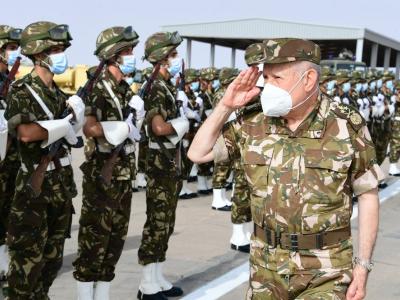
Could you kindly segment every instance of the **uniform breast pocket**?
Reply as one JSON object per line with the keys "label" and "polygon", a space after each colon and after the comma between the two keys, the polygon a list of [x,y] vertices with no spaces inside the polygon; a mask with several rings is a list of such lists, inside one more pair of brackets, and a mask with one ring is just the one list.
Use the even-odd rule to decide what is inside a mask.
{"label": "uniform breast pocket", "polygon": [[247,152],[244,156],[243,161],[243,165],[246,177],[250,188],[251,194],[251,209],[252,213],[253,221],[260,226],[263,226],[263,222],[265,211],[265,203],[268,199],[269,194],[268,189],[268,181],[270,165],[271,161],[271,157],[266,156],[255,152]]}
{"label": "uniform breast pocket", "polygon": [[342,202],[345,185],[349,175],[349,170],[352,160],[352,156],[344,155],[336,152],[328,153],[322,152],[322,155],[317,156],[313,155],[305,155],[305,169],[303,189],[303,197],[306,203],[324,204],[330,204],[335,203],[339,204]]}

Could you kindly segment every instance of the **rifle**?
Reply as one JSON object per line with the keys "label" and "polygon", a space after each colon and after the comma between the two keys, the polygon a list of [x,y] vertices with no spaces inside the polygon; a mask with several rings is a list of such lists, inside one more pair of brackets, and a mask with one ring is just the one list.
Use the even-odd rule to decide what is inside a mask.
{"label": "rifle", "polygon": [[[41,189],[44,179],[46,171],[51,161],[53,161],[57,170],[61,169],[61,165],[58,156],[61,146],[65,143],[65,139],[60,139],[55,142],[48,147],[47,154],[42,156],[40,161],[38,165],[32,173],[28,181],[26,186],[32,193],[33,197],[38,198],[41,193]],[[93,75],[88,75],[89,79],[84,86],[79,88],[77,94],[80,98],[85,99],[91,94],[94,85],[101,73],[103,69],[106,62],[103,59],[96,69]],[[71,114],[70,108],[67,108],[60,117],[64,118]],[[73,146],[79,148],[83,146],[83,141],[78,139],[78,143]]]}
{"label": "rifle", "polygon": [[[112,152],[109,158],[105,162],[102,168],[100,173],[99,178],[104,185],[109,186],[111,183],[113,170],[117,162],[119,156],[126,143],[126,139],[125,141],[116,147]],[[151,90],[152,85],[154,81],[157,77],[160,69],[161,64],[157,63],[155,66],[153,71],[147,82],[143,85],[138,94],[143,99]]]}
{"label": "rifle", "polygon": [[0,98],[5,100],[8,94],[10,84],[14,81],[16,73],[17,73],[20,65],[21,58],[22,57],[18,56],[15,62],[7,76],[7,77],[0,87]]}

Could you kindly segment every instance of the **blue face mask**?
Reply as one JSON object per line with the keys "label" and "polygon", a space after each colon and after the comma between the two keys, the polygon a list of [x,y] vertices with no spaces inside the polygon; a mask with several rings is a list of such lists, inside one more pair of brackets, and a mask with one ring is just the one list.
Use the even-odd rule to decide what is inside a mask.
{"label": "blue face mask", "polygon": [[364,91],[364,92],[368,90],[368,83],[364,83],[362,86],[362,91]]}
{"label": "blue face mask", "polygon": [[14,50],[12,51],[8,51],[7,65],[8,64],[10,66],[14,65],[14,64],[19,56],[20,56],[20,51],[18,50]]}
{"label": "blue face mask", "polygon": [[380,78],[377,82],[377,87],[380,88],[382,87],[382,81]]}
{"label": "blue face mask", "polygon": [[385,84],[388,89],[393,90],[393,82],[394,81],[390,80],[385,83],[387,84]]}
{"label": "blue face mask", "polygon": [[133,73],[135,70],[136,63],[136,59],[134,55],[123,55],[125,56],[121,56],[122,60],[122,63],[118,65],[122,73],[126,75],[127,74]]}
{"label": "blue face mask", "polygon": [[49,55],[50,61],[49,70],[54,74],[61,74],[65,72],[68,66],[68,61],[65,52],[60,52],[62,53],[53,54]]}
{"label": "blue face mask", "polygon": [[126,83],[130,86],[133,84],[134,80],[134,78],[132,77],[129,77],[125,78]]}
{"label": "blue face mask", "polygon": [[220,83],[218,79],[217,80],[213,80],[212,85],[213,89],[215,90],[219,88],[220,87]]}
{"label": "blue face mask", "polygon": [[374,81],[370,83],[370,87],[373,91],[376,87],[376,82]]}
{"label": "blue face mask", "polygon": [[327,84],[327,90],[329,91],[333,90],[333,89],[335,85],[335,81],[331,80],[333,81],[329,81]]}
{"label": "blue face mask", "polygon": [[357,83],[355,87],[355,90],[358,92],[360,92],[362,88],[362,84],[361,83]]}
{"label": "blue face mask", "polygon": [[191,85],[191,90],[195,92],[196,91],[198,91],[200,85],[199,82],[192,82]]}
{"label": "blue face mask", "polygon": [[170,73],[171,77],[173,77],[179,73],[182,69],[182,62],[181,58],[177,57],[175,57],[169,61],[169,65],[168,72]]}
{"label": "blue face mask", "polygon": [[350,91],[351,85],[349,82],[347,82],[343,84],[342,89],[344,93],[348,93]]}

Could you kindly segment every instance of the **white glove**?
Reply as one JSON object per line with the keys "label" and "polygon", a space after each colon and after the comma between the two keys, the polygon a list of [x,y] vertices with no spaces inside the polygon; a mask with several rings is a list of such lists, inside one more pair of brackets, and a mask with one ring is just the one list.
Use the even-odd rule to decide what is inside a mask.
{"label": "white glove", "polygon": [[185,115],[187,118],[188,119],[194,119],[198,122],[202,121],[201,120],[200,115],[198,113],[187,107],[188,108],[184,109]]}
{"label": "white glove", "polygon": [[183,107],[179,107],[180,115],[179,119],[180,118],[187,120],[187,117],[185,113],[185,109]]}
{"label": "white glove", "polygon": [[182,91],[178,91],[177,99],[178,101],[182,101],[182,105],[185,109],[188,105],[188,102],[189,100],[186,94]]}
{"label": "white glove", "polygon": [[203,108],[203,99],[201,97],[197,97],[195,101],[199,106],[201,108]]}
{"label": "white glove", "polygon": [[137,119],[142,119],[145,117],[144,102],[139,95],[134,95],[129,102],[128,105],[132,108],[136,110],[136,115]]}
{"label": "white glove", "polygon": [[129,132],[128,137],[129,139],[130,137],[131,141],[136,142],[134,141],[139,141],[141,137],[140,132],[135,126],[132,121],[133,117],[133,115],[134,114],[130,113],[125,121],[129,128]]}
{"label": "white glove", "polygon": [[[69,125],[68,130],[65,136],[64,137],[70,145],[74,145],[77,144],[78,140],[76,134],[76,132],[73,126],[70,122],[68,122]],[[65,118],[66,119],[69,121],[73,118],[73,117],[72,113]],[[80,99],[79,96],[78,98]]]}
{"label": "white glove", "polygon": [[74,113],[75,119],[73,122],[73,129],[77,132],[83,127],[85,119],[84,112],[85,114],[85,106],[82,100],[79,96],[75,95],[72,95],[66,102],[68,106],[72,109]]}
{"label": "white glove", "polygon": [[8,128],[7,121],[4,117],[4,110],[1,110],[0,113],[0,132],[6,131]]}

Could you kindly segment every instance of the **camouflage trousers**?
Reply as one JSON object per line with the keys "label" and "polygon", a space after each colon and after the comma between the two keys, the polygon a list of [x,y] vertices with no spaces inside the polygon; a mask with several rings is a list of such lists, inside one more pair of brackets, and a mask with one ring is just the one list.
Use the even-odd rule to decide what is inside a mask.
{"label": "camouflage trousers", "polygon": [[123,248],[127,235],[131,209],[132,189],[132,185],[130,180],[112,181],[109,187],[99,184],[98,180],[92,176],[84,176],[82,185],[83,189],[81,216],[79,221],[80,225],[78,239],[78,255],[73,264],[75,268],[73,275],[75,279],[83,282],[98,281],[111,281],[115,276],[115,267],[122,253]]}
{"label": "camouflage trousers", "polygon": [[[400,157],[400,121],[394,120],[393,119],[392,126],[392,134],[390,142],[390,152],[389,157],[390,163],[396,163],[399,161]],[[400,116],[399,117],[396,116],[398,119]]]}
{"label": "camouflage trousers", "polygon": [[371,137],[374,143],[376,152],[377,161],[378,165],[382,164],[386,157],[388,147],[391,135],[391,120],[387,120],[379,122],[375,122],[372,124],[372,128]]}
{"label": "camouflage trousers", "polygon": [[0,164],[0,246],[5,244],[8,225],[8,222],[11,204],[14,195],[15,189],[15,183],[18,170],[20,166],[20,162],[18,158],[15,160],[11,160],[8,155]]}
{"label": "camouflage trousers", "polygon": [[145,173],[146,165],[146,155],[148,148],[148,140],[146,140],[144,141],[139,143],[138,163],[138,172],[143,173]]}
{"label": "camouflage trousers", "polygon": [[242,165],[238,162],[234,162],[234,186],[232,199],[232,203],[231,220],[233,224],[241,224],[249,222],[252,220],[250,204],[250,192],[245,175]]}
{"label": "camouflage trousers", "polygon": [[143,230],[141,244],[138,253],[139,263],[145,265],[152,263],[165,261],[169,238],[173,234],[174,230],[178,197],[179,192],[182,187],[182,181],[173,176],[161,176],[158,174],[146,173],[147,184],[146,197],[146,212],[147,218]]}
{"label": "camouflage trousers", "polygon": [[207,163],[199,164],[197,165],[198,169],[197,175],[200,176],[206,176],[204,177],[212,176],[212,174],[213,162],[209,162]]}
{"label": "camouflage trousers", "polygon": [[250,269],[250,279],[249,286],[245,300],[326,300],[330,299],[333,300],[346,299],[346,291],[351,281],[352,275],[351,270],[333,271],[317,271],[313,274],[301,274],[283,275],[260,266],[253,264]]}
{"label": "camouflage trousers", "polygon": [[17,190],[13,199],[10,210],[7,243],[9,247],[10,262],[7,283],[4,288],[4,292],[8,300],[49,299],[47,295],[50,287],[55,279],[62,264],[65,238],[69,235],[73,207],[71,193],[66,191],[59,183],[56,187],[43,186],[41,195],[34,200],[26,189]]}
{"label": "camouflage trousers", "polygon": [[230,161],[226,162],[221,162],[214,164],[213,177],[212,183],[213,189],[220,189],[225,187],[227,183],[227,179],[228,179],[232,170],[232,163],[233,162]]}

